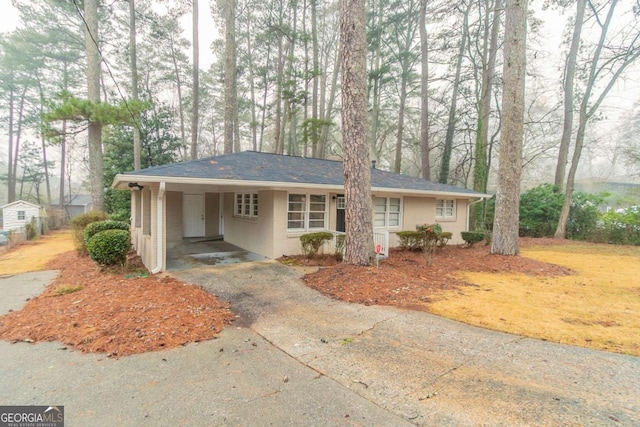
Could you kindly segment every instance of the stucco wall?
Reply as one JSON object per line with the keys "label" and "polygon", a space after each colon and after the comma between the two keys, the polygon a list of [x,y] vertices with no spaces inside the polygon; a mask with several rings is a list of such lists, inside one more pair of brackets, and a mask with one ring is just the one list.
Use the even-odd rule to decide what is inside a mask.
{"label": "stucco wall", "polygon": [[[457,200],[456,205],[456,219],[436,219],[436,198],[404,197],[403,230],[415,230],[415,226],[419,224],[429,223],[430,224],[437,223],[441,225],[443,231],[452,233],[451,244],[459,244],[464,243],[459,233],[466,230],[467,222],[467,207],[468,201],[464,199]],[[399,240],[394,233],[390,233],[390,246],[394,247],[399,245]]]}
{"label": "stucco wall", "polygon": [[205,236],[216,236],[220,234],[219,231],[220,216],[219,207],[219,193],[205,193]]}
{"label": "stucco wall", "polygon": [[172,191],[167,191],[165,196],[166,198],[166,239],[168,243],[173,243],[182,241],[183,236],[182,219],[182,192]]}
{"label": "stucco wall", "polygon": [[274,224],[273,199],[273,191],[260,191],[258,194],[258,215],[257,219],[252,219],[242,218],[234,216],[234,203],[235,193],[224,193],[224,240],[235,245],[256,253],[272,258],[280,256],[273,249]]}

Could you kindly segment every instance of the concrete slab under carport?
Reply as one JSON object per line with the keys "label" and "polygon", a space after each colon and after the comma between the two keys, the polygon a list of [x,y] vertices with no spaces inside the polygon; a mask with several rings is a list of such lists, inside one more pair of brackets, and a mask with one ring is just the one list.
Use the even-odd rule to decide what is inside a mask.
{"label": "concrete slab under carport", "polygon": [[166,264],[167,271],[174,271],[195,268],[226,265],[246,262],[261,261],[269,259],[263,256],[244,249],[224,241],[220,235],[215,237],[191,238],[186,238],[179,242],[167,245]]}

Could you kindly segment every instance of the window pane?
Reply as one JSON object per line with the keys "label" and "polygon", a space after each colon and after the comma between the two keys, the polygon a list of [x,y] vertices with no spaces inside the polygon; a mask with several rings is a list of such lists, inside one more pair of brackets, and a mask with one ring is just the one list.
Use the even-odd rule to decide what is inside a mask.
{"label": "window pane", "polygon": [[252,214],[254,216],[258,216],[258,194],[254,194],[252,195],[253,199],[252,206],[253,211]]}
{"label": "window pane", "polygon": [[323,195],[311,195],[310,198],[310,208],[309,206],[310,211],[323,212],[325,211],[325,196]]}
{"label": "window pane", "polygon": [[374,211],[377,212],[386,212],[386,198],[375,198],[374,204],[375,206]]}
{"label": "window pane", "polygon": [[398,198],[390,198],[389,201],[389,211],[392,212],[400,212],[400,199]]}
{"label": "window pane", "polygon": [[336,201],[336,208],[339,209],[345,209],[345,200],[344,196],[337,196]]}
{"label": "window pane", "polygon": [[289,205],[288,210],[291,212],[301,212],[305,210],[304,205],[306,200],[304,195],[296,194],[290,194],[289,197]]}
{"label": "window pane", "polygon": [[300,212],[290,212],[288,215],[288,228],[291,229],[303,229],[304,227],[304,221],[305,217],[304,213]]}
{"label": "window pane", "polygon": [[237,215],[241,215],[242,213],[242,194],[237,194],[236,197],[236,213]]}
{"label": "window pane", "polygon": [[309,228],[324,228],[325,226],[325,216],[324,212],[311,212],[309,215]]}
{"label": "window pane", "polygon": [[383,212],[376,212],[374,215],[374,226],[377,227],[383,227],[386,225],[385,220],[385,213]]}
{"label": "window pane", "polygon": [[390,213],[389,214],[389,227],[395,227],[400,225],[400,214],[396,212],[392,212]]}

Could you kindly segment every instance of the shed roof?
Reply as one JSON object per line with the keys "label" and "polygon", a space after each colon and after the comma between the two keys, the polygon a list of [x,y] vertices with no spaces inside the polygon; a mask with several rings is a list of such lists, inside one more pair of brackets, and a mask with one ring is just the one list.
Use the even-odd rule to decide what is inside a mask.
{"label": "shed roof", "polygon": [[29,207],[35,209],[39,209],[42,207],[41,206],[25,201],[21,200],[17,200],[17,201],[0,206],[1,209],[5,209],[14,207],[23,206]]}

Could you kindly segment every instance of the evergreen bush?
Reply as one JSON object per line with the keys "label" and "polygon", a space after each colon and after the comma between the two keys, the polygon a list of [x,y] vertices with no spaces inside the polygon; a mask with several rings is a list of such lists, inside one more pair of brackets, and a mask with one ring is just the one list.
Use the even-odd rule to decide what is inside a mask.
{"label": "evergreen bush", "polygon": [[77,251],[84,256],[88,254],[84,236],[84,230],[87,225],[91,223],[108,219],[107,215],[101,212],[92,211],[81,215],[80,215],[72,219],[71,224],[72,229]]}
{"label": "evergreen bush", "polygon": [[108,229],[97,233],[88,240],[87,249],[92,260],[103,266],[123,265],[126,260],[126,256],[130,248],[130,236],[128,231],[117,229]]}
{"label": "evergreen bush", "polygon": [[469,248],[473,247],[474,244],[479,242],[485,239],[485,234],[484,232],[472,231],[468,231],[466,232],[461,232],[461,236],[462,238],[467,244]]}
{"label": "evergreen bush", "polygon": [[314,257],[318,252],[320,248],[324,243],[333,239],[333,234],[329,232],[317,232],[313,233],[308,233],[300,236],[303,254],[310,259]]}
{"label": "evergreen bush", "polygon": [[102,231],[112,229],[125,230],[129,230],[129,225],[127,222],[111,220],[104,220],[91,223],[86,226],[84,230],[84,235],[85,245],[96,234]]}

